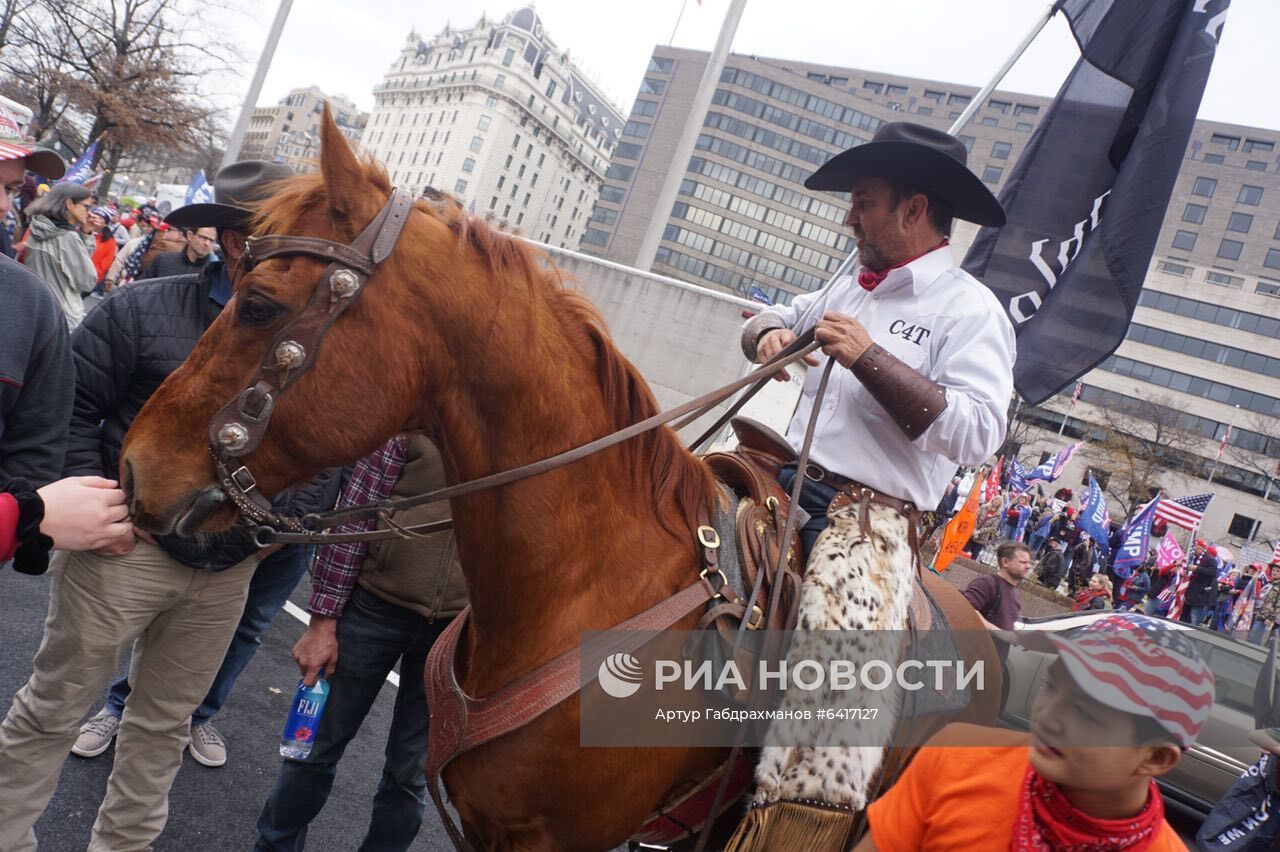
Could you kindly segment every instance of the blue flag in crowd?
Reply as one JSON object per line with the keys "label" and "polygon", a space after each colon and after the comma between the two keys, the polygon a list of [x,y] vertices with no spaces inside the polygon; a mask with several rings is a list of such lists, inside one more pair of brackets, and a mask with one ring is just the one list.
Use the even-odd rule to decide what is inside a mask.
{"label": "blue flag in crowd", "polygon": [[1008,481],[1009,489],[1015,493],[1020,493],[1026,490],[1027,486],[1027,473],[1024,465],[1019,460],[1014,459],[1009,466]]}
{"label": "blue flag in crowd", "polygon": [[1012,170],[999,196],[1009,221],[1003,228],[982,228],[962,266],[993,291],[1010,316],[1018,338],[1015,386],[1027,403],[1040,404],[1113,353],[1126,334],[1188,144],[1230,0],[1059,0],[1082,54]]}
{"label": "blue flag in crowd", "polygon": [[1053,482],[1060,476],[1080,444],[1074,444],[1052,455],[1042,464],[1038,466],[1026,475],[1026,482],[1038,481]]}
{"label": "blue flag in crowd", "polygon": [[1033,537],[1047,538],[1054,516],[1052,512],[1045,511],[1042,521],[1033,533]]}
{"label": "blue flag in crowd", "polygon": [[1022,506],[1017,509],[1018,515],[1018,519],[1013,537],[1013,541],[1022,541],[1031,512],[1030,508],[1026,506]]}
{"label": "blue flag in crowd", "polygon": [[767,305],[772,305],[773,303],[766,293],[757,286],[752,284],[748,296],[750,301],[761,303]]}
{"label": "blue flag in crowd", "polygon": [[213,189],[206,179],[203,170],[199,170],[193,177],[185,193],[184,200],[184,205],[210,203],[214,201]]}
{"label": "blue flag in crowd", "polygon": [[98,146],[98,141],[94,140],[66,171],[62,181],[83,185],[93,174],[92,162]]}
{"label": "blue flag in crowd", "polygon": [[1149,502],[1126,527],[1113,566],[1115,574],[1122,578],[1128,578],[1136,568],[1142,565],[1146,558],[1149,546],[1151,528],[1159,501],[1158,498]]}
{"label": "blue flag in crowd", "polygon": [[1109,554],[1109,537],[1110,533],[1108,513],[1104,496],[1091,471],[1088,477],[1088,489],[1081,498],[1081,509],[1077,517],[1077,526],[1098,544],[1099,551],[1104,558]]}

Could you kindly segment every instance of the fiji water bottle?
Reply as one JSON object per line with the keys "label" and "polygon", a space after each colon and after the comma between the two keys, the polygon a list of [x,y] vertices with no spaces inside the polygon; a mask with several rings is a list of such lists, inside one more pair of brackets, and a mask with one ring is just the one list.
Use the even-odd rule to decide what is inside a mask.
{"label": "fiji water bottle", "polygon": [[324,670],[321,669],[315,685],[310,687],[306,686],[304,681],[300,681],[283,731],[280,752],[283,757],[295,759],[302,759],[308,756],[312,748],[320,719],[329,691],[329,686],[324,678]]}

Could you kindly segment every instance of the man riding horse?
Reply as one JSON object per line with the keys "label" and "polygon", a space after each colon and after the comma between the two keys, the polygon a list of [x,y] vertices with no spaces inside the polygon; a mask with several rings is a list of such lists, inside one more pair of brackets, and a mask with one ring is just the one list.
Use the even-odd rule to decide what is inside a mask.
{"label": "man riding horse", "polygon": [[[811,328],[823,354],[806,359],[812,367],[836,360],[825,399],[817,398],[822,369],[810,369],[786,438],[798,453],[811,419],[817,418],[808,465],[801,471],[785,466],[779,478],[787,489],[802,475],[801,505],[812,517],[800,532],[805,548],[833,558],[811,559],[805,583],[849,594],[802,596],[801,627],[904,630],[918,552],[919,510],[936,507],[957,465],[976,466],[986,461],[1004,440],[1015,350],[1014,330],[992,292],[954,263],[948,239],[953,217],[985,225],[1002,226],[1006,218],[996,198],[966,166],[966,147],[957,139],[938,130],[903,122],[882,125],[871,142],[836,155],[805,182],[809,189],[852,193],[846,223],[857,238],[860,268],[823,291],[797,297],[792,304],[771,306],[745,324],[741,342],[747,358],[764,364]],[[757,771],[756,807],[806,798],[804,765],[816,763],[812,749],[767,748]],[[856,811],[865,806],[874,765],[843,767],[854,780],[839,804]],[[842,513],[855,521],[844,526],[855,541],[835,542],[836,528],[819,540],[829,523],[828,508],[841,493],[853,501]],[[839,613],[805,610],[809,600],[821,611],[831,599],[852,602]],[[876,543],[866,556],[847,546],[863,539]]]}

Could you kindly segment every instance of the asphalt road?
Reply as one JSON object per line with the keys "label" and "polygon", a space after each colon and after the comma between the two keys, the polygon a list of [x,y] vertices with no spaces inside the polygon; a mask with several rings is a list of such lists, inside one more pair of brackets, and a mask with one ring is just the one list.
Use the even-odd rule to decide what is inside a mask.
{"label": "asphalt road", "polygon": [[[253,849],[257,816],[275,780],[279,765],[279,737],[299,675],[289,651],[304,629],[302,623],[283,611],[263,638],[263,644],[240,679],[215,723],[229,743],[229,762],[223,767],[210,770],[186,756],[171,792],[169,823],[154,847],[158,852],[216,852]],[[391,717],[395,687],[386,683],[360,733],[345,752],[330,799],[309,830],[308,848],[323,851],[356,849],[363,837],[382,764],[382,754]],[[36,827],[41,852],[75,852],[86,847],[111,767],[113,748],[89,760],[68,756],[54,799]],[[0,660],[0,713],[7,712],[13,695],[28,679],[47,610],[48,578],[19,575],[7,569],[0,571],[0,604],[6,636]],[[413,850],[447,850],[452,848],[432,806]],[[293,595],[294,602],[304,606],[310,589],[305,578]]]}

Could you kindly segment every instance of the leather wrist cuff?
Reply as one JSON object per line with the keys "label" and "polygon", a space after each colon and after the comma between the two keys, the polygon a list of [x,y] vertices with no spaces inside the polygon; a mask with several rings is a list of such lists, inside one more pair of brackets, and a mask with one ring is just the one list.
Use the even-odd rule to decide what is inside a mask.
{"label": "leather wrist cuff", "polygon": [[874,342],[851,367],[852,371],[910,440],[916,440],[948,405],[945,389],[899,359]]}
{"label": "leather wrist cuff", "polygon": [[768,312],[756,315],[744,325],[741,337],[741,344],[742,350],[747,359],[753,363],[757,361],[757,349],[759,341],[764,335],[773,330],[787,327],[780,317]]}
{"label": "leather wrist cuff", "polygon": [[19,510],[15,537],[18,543],[13,559],[13,566],[16,571],[27,574],[44,574],[48,567],[48,555],[53,546],[53,540],[39,531],[44,515],[44,504],[36,490],[25,480],[13,479],[2,489],[13,496],[17,502]]}

